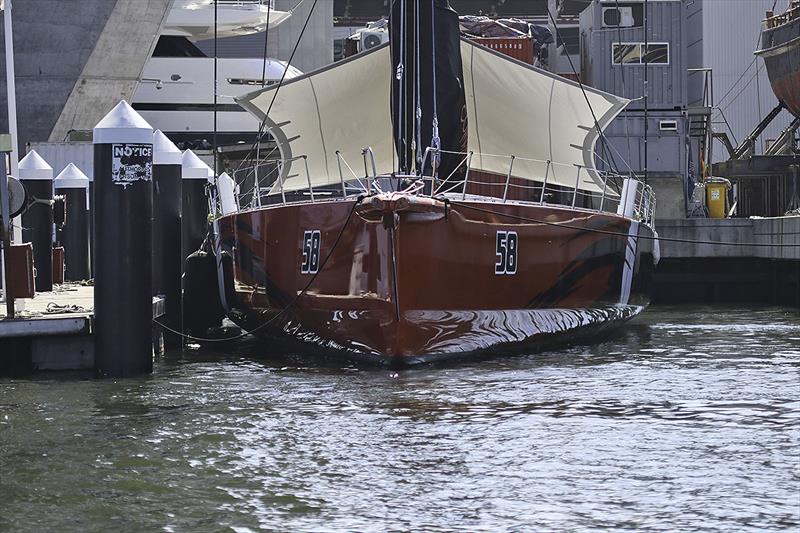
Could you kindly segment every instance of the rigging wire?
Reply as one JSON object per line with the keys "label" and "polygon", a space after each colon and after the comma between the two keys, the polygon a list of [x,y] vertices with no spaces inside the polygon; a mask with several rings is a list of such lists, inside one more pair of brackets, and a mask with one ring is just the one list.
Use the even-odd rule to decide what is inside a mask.
{"label": "rigging wire", "polygon": [[431,25],[432,71],[432,108],[433,114],[431,147],[434,149],[433,158],[438,158],[437,151],[441,148],[441,144],[439,136],[437,102],[436,60],[436,37],[435,14],[435,0],[431,0]]}
{"label": "rigging wire", "polygon": [[[266,71],[268,51],[268,42],[270,22],[272,4],[273,0],[268,0],[267,5],[267,15],[265,32],[263,56],[262,71],[261,84],[262,90],[266,85]],[[258,170],[258,161],[261,159],[260,156],[261,143],[259,142],[256,148],[256,158],[257,162],[253,169],[254,179],[253,195],[251,201],[251,205],[256,206],[260,206],[261,200],[260,179]]]}
{"label": "rigging wire", "polygon": [[[757,67],[755,74],[752,75],[749,80],[737,93],[728,103],[725,107],[721,107],[721,111],[725,111],[732,105],[736,102],[736,101],[751,84],[755,80],[759,73],[759,69]],[[720,107],[719,105],[716,107]]]}
{"label": "rigging wire", "polygon": [[752,60],[742,72],[738,78],[725,94],[722,97],[717,105],[721,105],[726,99],[729,94],[735,89],[738,84],[747,73],[755,62],[756,62],[759,56],[755,56]]}
{"label": "rigging wire", "polygon": [[218,112],[218,0],[214,0],[214,48],[213,71],[214,84],[213,93],[213,153],[214,155],[213,168],[215,179],[218,175],[217,161],[218,157],[217,118]]}
{"label": "rigging wire", "polygon": [[244,167],[245,161],[250,160],[257,146],[267,131],[266,125],[269,114],[276,99],[278,93],[283,84],[294,57],[316,7],[318,0],[314,0],[309,12],[288,60],[286,66],[274,92],[272,98],[259,128],[257,136],[255,141],[246,155],[242,160],[236,170],[237,172]]}
{"label": "rigging wire", "polygon": [[[627,109],[623,110],[624,115],[625,113],[624,120],[625,133],[629,159],[632,152],[631,147],[631,141],[629,123]],[[627,95],[625,79],[625,70],[624,66],[621,62],[619,66],[619,71],[621,75],[622,91],[623,92],[622,96],[627,98]],[[621,46],[623,42],[622,35],[622,28],[621,24],[617,24],[617,35],[618,41]],[[621,13],[619,4],[619,0],[615,0],[615,5],[618,13]],[[612,46],[612,57],[613,55],[613,44]],[[612,65],[613,63],[613,56],[612,58]]]}
{"label": "rigging wire", "polygon": [[417,175],[421,176],[423,172],[422,165],[422,149],[421,145],[422,137],[421,129],[422,125],[421,92],[421,73],[420,18],[420,0],[415,0],[415,45],[416,49],[415,70],[416,85],[415,100],[415,147],[416,167]]}
{"label": "rigging wire", "polygon": [[403,108],[406,97],[406,88],[404,72],[405,68],[404,64],[405,60],[406,42],[405,12],[406,2],[402,0],[395,0],[395,2],[400,2],[400,16],[399,33],[400,37],[399,50],[399,62],[396,68],[395,77],[399,86],[397,101],[397,139],[399,139],[402,147],[402,163],[401,168],[403,172],[408,172],[407,149],[406,126]]}
{"label": "rigging wire", "polygon": [[[581,79],[576,70],[573,62],[568,53],[567,57],[571,68],[575,76],[592,116],[596,130],[601,141],[601,146],[603,146],[604,155],[606,155],[613,164],[613,170],[618,173],[618,168],[613,154],[609,154],[606,148],[606,144],[609,144],[600,126]],[[554,28],[556,35],[556,41],[561,40],[562,45],[566,48],[566,45],[563,39],[559,34],[557,24],[548,5],[547,10],[549,18]]]}
{"label": "rigging wire", "polygon": [[267,63],[268,43],[271,9],[272,1],[270,0],[267,4],[267,20],[265,32],[263,57],[262,74],[261,83],[262,89],[266,84],[266,67]]}
{"label": "rigging wire", "polygon": [[189,335],[169,327],[157,320],[153,319],[154,323],[168,332],[181,336],[186,339],[201,342],[228,342],[240,339],[249,336],[273,323],[295,305],[301,297],[305,295],[319,275],[324,269],[350,223],[357,207],[363,200],[365,196],[361,195],[354,202],[343,225],[340,230],[330,249],[321,263],[319,269],[312,277],[301,291],[277,314],[265,322],[248,331],[236,336],[228,338],[205,338]]}
{"label": "rigging wire", "polygon": [[738,145],[738,141],[735,134],[732,129],[725,115],[723,110],[717,108],[726,126],[731,134],[733,141],[736,145]]}

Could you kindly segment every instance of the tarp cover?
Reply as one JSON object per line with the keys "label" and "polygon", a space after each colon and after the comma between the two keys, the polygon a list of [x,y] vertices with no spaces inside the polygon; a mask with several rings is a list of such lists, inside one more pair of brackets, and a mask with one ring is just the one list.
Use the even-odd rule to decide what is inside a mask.
{"label": "tarp cover", "polygon": [[[469,150],[475,152],[470,168],[504,175],[508,172],[510,155],[516,155],[513,176],[541,182],[547,176],[547,183],[575,187],[579,167],[594,167],[594,147],[598,137],[588,98],[600,127],[604,128],[627,104],[627,100],[587,87],[585,97],[577,83],[517,61],[463,39],[461,44],[467,105]],[[371,145],[375,154],[378,174],[397,170],[397,158],[393,144],[390,102],[392,67],[388,44],[326,68],[288,81],[278,92],[267,119],[267,127],[277,142],[284,162],[283,173],[285,190],[297,190],[309,186],[303,160],[288,162],[293,158],[307,154],[311,185],[335,184],[340,180],[335,151],[339,150],[356,172],[363,168],[361,149]],[[277,89],[272,86],[236,99],[245,108],[262,120]],[[603,187],[594,171],[581,170],[579,188],[598,192]],[[548,172],[546,160],[554,162]],[[345,179],[352,178],[345,166]]]}

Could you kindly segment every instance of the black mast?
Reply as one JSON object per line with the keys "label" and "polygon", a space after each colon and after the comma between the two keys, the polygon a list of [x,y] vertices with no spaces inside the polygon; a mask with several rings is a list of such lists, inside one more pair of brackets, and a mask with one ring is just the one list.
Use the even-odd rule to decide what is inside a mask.
{"label": "black mast", "polygon": [[[419,161],[427,148],[434,145],[434,120],[438,122],[439,147],[444,151],[457,153],[442,153],[437,168],[437,175],[447,177],[457,169],[451,180],[463,179],[464,165],[460,165],[467,150],[467,125],[458,15],[449,5],[448,0],[393,0],[390,21],[392,56],[392,110],[394,139],[399,158],[399,171],[403,173],[420,172]],[[424,173],[430,176],[432,157],[428,157]],[[417,122],[417,107],[421,110],[421,116]]]}

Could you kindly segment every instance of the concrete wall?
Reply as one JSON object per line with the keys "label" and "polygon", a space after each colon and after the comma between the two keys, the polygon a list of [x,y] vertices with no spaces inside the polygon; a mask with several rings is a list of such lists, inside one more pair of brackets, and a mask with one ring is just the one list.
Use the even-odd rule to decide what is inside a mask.
{"label": "concrete wall", "polygon": [[792,217],[736,219],[702,219],[658,220],[656,224],[660,237],[702,241],[745,243],[757,243],[761,246],[722,246],[716,245],[661,241],[662,257],[667,258],[755,258],[793,260],[800,260],[800,216]]}
{"label": "concrete wall", "polygon": [[50,141],[62,141],[71,130],[89,130],[122,99],[131,100],[146,62],[151,55],[173,0],[123,0],[117,2],[90,56],[79,77],[49,138]]}
{"label": "concrete wall", "polygon": [[[90,129],[121,98],[130,98],[140,73],[171,0],[17,0],[13,4],[14,37],[18,120],[20,153],[24,153],[25,143],[51,139],[61,141],[70,129]],[[0,90],[0,129],[7,131],[7,106],[5,90]],[[0,76],[5,87],[4,53],[0,58]]]}
{"label": "concrete wall", "polygon": [[[47,140],[67,100],[117,2],[106,0],[68,1],[60,0],[18,0],[13,3],[14,40],[17,102],[20,151],[23,155],[26,142]],[[0,129],[8,132],[5,57],[5,49],[0,57],[0,77],[2,81],[0,92]],[[4,43],[4,29],[0,23],[0,43]]]}
{"label": "concrete wall", "polygon": [[[327,65],[333,62],[333,0],[319,0],[293,60],[291,64],[305,73]],[[313,4],[312,0],[308,0],[299,5],[287,21],[269,31],[267,47],[267,56],[288,61]],[[217,53],[219,57],[236,57],[263,58],[265,34],[261,33],[251,35],[219,39],[217,45]],[[296,7],[300,0],[275,0],[275,9],[287,11]],[[209,56],[213,56],[214,48],[214,40],[207,40],[196,43],[199,48]]]}

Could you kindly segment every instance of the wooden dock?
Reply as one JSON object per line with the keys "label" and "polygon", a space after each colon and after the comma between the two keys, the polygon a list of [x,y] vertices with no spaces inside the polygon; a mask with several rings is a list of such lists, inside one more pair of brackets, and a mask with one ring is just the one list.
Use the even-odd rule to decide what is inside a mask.
{"label": "wooden dock", "polygon": [[[94,370],[94,343],[93,286],[74,283],[55,286],[55,291],[37,293],[34,299],[25,299],[25,311],[18,311],[14,319],[7,318],[5,305],[0,306],[0,375],[49,370]],[[153,298],[153,318],[164,315],[164,297],[158,296]]]}

